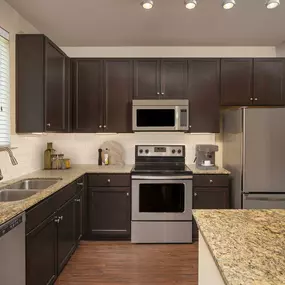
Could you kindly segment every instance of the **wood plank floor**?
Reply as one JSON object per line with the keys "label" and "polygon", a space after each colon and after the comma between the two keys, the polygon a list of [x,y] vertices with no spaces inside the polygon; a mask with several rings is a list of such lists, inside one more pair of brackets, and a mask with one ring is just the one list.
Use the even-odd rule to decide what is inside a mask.
{"label": "wood plank floor", "polygon": [[107,243],[91,242],[83,241],[59,277],[57,281],[56,285],[89,285],[94,284],[113,285],[117,284],[148,285],[162,284],[197,285],[198,275],[198,244],[182,245],[177,244],[173,245],[165,245],[161,244],[155,245],[134,245],[130,243]]}

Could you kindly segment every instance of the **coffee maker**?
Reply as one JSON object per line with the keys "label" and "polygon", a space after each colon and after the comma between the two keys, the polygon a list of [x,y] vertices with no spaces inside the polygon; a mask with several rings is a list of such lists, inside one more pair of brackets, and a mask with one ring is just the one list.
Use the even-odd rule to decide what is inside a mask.
{"label": "coffee maker", "polygon": [[219,149],[217,145],[204,145],[200,144],[202,145],[196,145],[196,156],[194,162],[196,162],[196,167],[197,169],[206,170],[215,170],[219,168],[215,165],[215,151],[216,153]]}

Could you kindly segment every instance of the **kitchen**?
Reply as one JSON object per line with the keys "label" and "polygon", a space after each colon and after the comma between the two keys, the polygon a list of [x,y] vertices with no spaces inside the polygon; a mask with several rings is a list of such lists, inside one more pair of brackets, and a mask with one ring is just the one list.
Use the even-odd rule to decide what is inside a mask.
{"label": "kitchen", "polygon": [[[272,37],[263,37],[264,31],[259,30],[259,40],[254,41],[249,31],[235,26],[235,39],[230,32],[224,37],[229,41],[218,40],[222,32],[215,29],[216,40],[200,41],[198,31],[193,34],[200,47],[184,35],[175,47],[162,33],[160,43],[142,30],[145,38],[138,38],[130,27],[127,33],[116,30],[111,36],[106,32],[97,32],[99,27],[81,22],[81,28],[74,24],[78,11],[84,10],[83,14],[95,8],[90,0],[85,7],[72,3],[64,24],[58,13],[64,11],[65,6],[58,7],[33,1],[25,4],[11,0],[0,2],[3,48],[10,51],[10,114],[11,136],[4,136],[13,153],[9,157],[4,149],[0,153],[2,177],[1,190],[11,193],[17,187],[24,187],[32,196],[13,202],[0,202],[0,220],[2,225],[25,213],[25,218],[16,219],[12,224],[18,229],[18,222],[25,230],[21,249],[12,246],[14,259],[20,251],[26,255],[18,271],[27,284],[62,284],[81,283],[76,271],[77,260],[90,257],[95,264],[86,270],[90,284],[101,284],[110,278],[114,284],[134,284],[137,278],[153,284],[164,282],[197,283],[198,275],[197,247],[198,231],[191,209],[215,209],[242,208],[247,202],[262,203],[263,209],[270,198],[274,206],[282,201],[282,177],[279,172],[275,174],[268,169],[282,169],[282,158],[279,159],[282,148],[282,126],[277,127],[283,116],[277,112],[284,106],[284,67],[282,35],[278,34],[282,21],[283,4],[272,10],[253,2],[248,9],[253,12],[257,5],[260,22],[272,20],[276,28],[267,28]],[[150,10],[143,9],[139,0],[127,7],[144,23],[146,16],[152,24],[160,13],[180,12],[180,16],[196,15],[208,17],[207,8],[213,9],[212,19],[220,18],[225,22],[228,15],[241,16],[245,9],[244,4],[237,1],[236,6],[227,11],[218,3],[207,1],[196,4],[198,8],[190,11],[170,1],[164,6],[157,0]],[[246,132],[239,130],[236,136],[227,135],[227,113],[233,108],[234,118],[249,117],[248,126],[252,123],[253,137],[258,142],[260,157],[254,153],[255,147],[248,144],[248,157],[247,184],[250,193],[243,193],[245,200],[235,199],[241,189],[235,182],[239,180],[243,166],[236,158],[241,155],[238,142],[230,151],[232,139]],[[58,154],[63,153],[71,162],[71,170],[44,170],[44,151],[50,141]],[[123,147],[120,165],[98,166],[98,149],[115,143]],[[124,265],[131,269],[130,276],[114,277],[111,267],[124,272],[122,265],[112,259],[108,247],[121,254],[125,253],[133,262]],[[269,154],[273,154],[271,162],[261,168],[263,193],[256,201],[252,188],[259,175],[252,170],[252,165],[263,165]],[[257,128],[259,119],[269,127],[277,125],[269,134],[274,140],[262,140],[268,129]],[[116,11],[122,7],[115,1],[109,1],[101,7],[105,11]],[[261,106],[265,113],[254,114],[256,107],[236,112],[243,106]],[[275,184],[265,185],[268,172],[274,177]],[[104,21],[105,14],[96,10],[96,21]],[[155,260],[152,273],[145,264],[151,259]],[[175,257],[177,251],[183,256],[185,267]],[[169,269],[179,264],[178,274]],[[100,258],[111,257],[107,261],[95,259],[97,253]],[[149,250],[157,252],[157,257],[148,255]],[[110,153],[110,163],[114,162],[114,154]],[[2,242],[1,251],[9,247]],[[145,257],[140,261],[134,258],[141,255]],[[278,194],[269,197],[266,191]],[[161,203],[160,194],[164,197],[165,204]],[[235,206],[235,200],[245,204]],[[139,194],[144,187],[146,196]],[[120,19],[125,30],[127,23]],[[200,163],[205,164],[203,169],[198,169]],[[166,261],[168,266],[158,266]],[[47,258],[39,258],[39,252]],[[206,32],[202,25],[200,33]],[[227,155],[237,153],[235,158]],[[258,33],[254,26],[251,32]],[[152,194],[156,188],[159,194]],[[4,111],[6,106],[1,100]],[[22,186],[17,181],[24,181]],[[212,161],[217,167],[211,166]]]}

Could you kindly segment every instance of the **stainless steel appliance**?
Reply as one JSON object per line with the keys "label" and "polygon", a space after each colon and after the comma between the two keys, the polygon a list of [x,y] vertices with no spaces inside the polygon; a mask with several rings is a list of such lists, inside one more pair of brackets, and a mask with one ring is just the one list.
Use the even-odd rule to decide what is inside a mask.
{"label": "stainless steel appliance", "polygon": [[26,285],[25,268],[25,213],[19,215],[0,226],[0,271],[1,285]]}
{"label": "stainless steel appliance", "polygon": [[185,132],[189,130],[189,100],[133,100],[133,131],[178,131]]}
{"label": "stainless steel appliance", "polygon": [[136,146],[136,152],[135,165],[132,171],[132,218],[131,241],[134,243],[192,243],[192,173],[185,164],[185,146],[176,145],[170,146],[152,146]]}
{"label": "stainless steel appliance", "polygon": [[284,173],[285,165],[285,154],[284,150],[285,142],[285,131],[284,127],[285,117],[285,108],[256,108],[252,109],[246,108],[242,108],[237,110],[228,110],[224,112],[223,117],[224,133],[223,156],[224,167],[231,171],[232,178],[232,205],[236,208],[252,209],[273,208],[278,208],[285,209],[285,177]]}
{"label": "stainless steel appliance", "polygon": [[196,163],[196,167],[199,169],[206,170],[214,170],[218,168],[215,164],[215,151],[216,153],[219,149],[217,145],[196,145],[196,155],[195,159]]}

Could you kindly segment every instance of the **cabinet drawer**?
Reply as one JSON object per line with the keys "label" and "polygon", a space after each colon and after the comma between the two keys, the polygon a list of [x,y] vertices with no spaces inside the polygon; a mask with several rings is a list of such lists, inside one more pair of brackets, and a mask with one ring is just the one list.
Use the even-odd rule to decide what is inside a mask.
{"label": "cabinet drawer", "polygon": [[122,174],[112,174],[114,175],[106,174],[102,174],[98,175],[94,174],[95,175],[89,175],[88,178],[88,187],[126,187],[130,186],[130,175]]}
{"label": "cabinet drawer", "polygon": [[227,175],[194,175],[193,183],[194,187],[217,187],[215,186],[224,187],[228,187],[229,185],[229,176]]}

